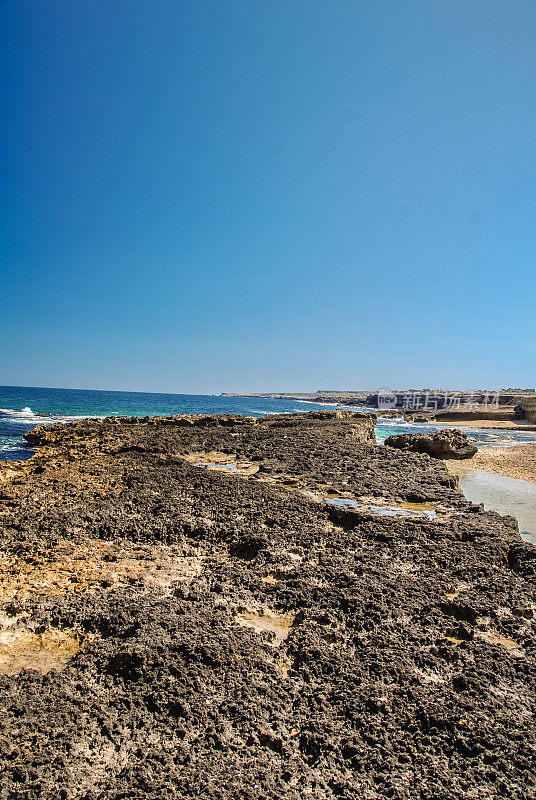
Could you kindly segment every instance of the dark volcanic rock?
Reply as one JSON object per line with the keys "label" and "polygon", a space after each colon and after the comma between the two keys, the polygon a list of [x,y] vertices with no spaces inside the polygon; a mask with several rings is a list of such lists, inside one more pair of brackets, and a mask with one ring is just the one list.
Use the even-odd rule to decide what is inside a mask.
{"label": "dark volcanic rock", "polygon": [[388,437],[384,442],[387,446],[412,452],[425,453],[435,458],[442,459],[469,459],[477,453],[477,448],[470,444],[468,437],[462,432],[456,429],[444,429],[430,434],[405,434]]}
{"label": "dark volcanic rock", "polygon": [[[226,417],[88,421],[33,430],[40,447],[29,462],[4,463],[0,469],[0,759],[2,800],[98,800],[184,798],[260,800],[319,800],[532,798],[536,783],[535,701],[536,671],[536,547],[521,541],[515,522],[466,503],[439,460],[373,444],[373,417],[332,414],[283,416],[256,421]],[[407,506],[406,499],[438,514],[383,517],[370,509],[378,505]],[[363,508],[329,506],[323,498],[335,494],[363,501]]]}

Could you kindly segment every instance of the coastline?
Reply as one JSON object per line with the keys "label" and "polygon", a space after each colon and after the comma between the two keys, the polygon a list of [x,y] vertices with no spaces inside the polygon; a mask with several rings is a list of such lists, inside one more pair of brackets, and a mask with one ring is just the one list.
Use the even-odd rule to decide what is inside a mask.
{"label": "coastline", "polygon": [[459,428],[472,427],[486,429],[497,429],[523,431],[536,433],[536,425],[527,424],[524,420],[520,424],[510,421],[506,421],[474,418],[476,419],[466,420],[455,422],[447,422],[440,419],[429,420],[432,424],[447,427],[454,427]]}
{"label": "coastline", "polygon": [[[536,547],[521,539],[514,520],[484,510],[461,495],[442,461],[374,444],[374,415],[326,410],[259,418],[215,415],[96,419],[34,428],[25,438],[37,450],[32,460],[1,464],[0,655],[0,720],[7,747],[0,756],[6,790],[16,796],[22,775],[31,772],[35,787],[60,786],[75,797],[79,786],[97,796],[166,796],[190,797],[192,785],[208,800],[229,796],[286,798],[433,797],[442,784],[445,796],[494,795],[499,780],[502,795],[521,800],[515,786],[528,786],[536,757],[532,714],[521,713],[518,698],[530,697],[536,668]],[[516,691],[507,703],[495,690],[513,683]],[[38,748],[27,746],[38,731]],[[152,775],[150,787],[137,778]]]}
{"label": "coastline", "polygon": [[481,470],[486,472],[520,480],[528,481],[536,484],[536,444],[524,444],[505,447],[488,447],[480,448],[477,454],[469,460],[462,461],[452,460],[445,462],[450,473],[462,478],[471,470]]}

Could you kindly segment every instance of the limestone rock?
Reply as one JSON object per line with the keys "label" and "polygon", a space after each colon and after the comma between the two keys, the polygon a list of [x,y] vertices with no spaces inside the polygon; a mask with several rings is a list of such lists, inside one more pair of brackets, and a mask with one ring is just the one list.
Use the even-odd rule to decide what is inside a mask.
{"label": "limestone rock", "polygon": [[467,459],[473,457],[477,452],[477,448],[471,444],[467,436],[462,432],[456,429],[445,429],[429,434],[405,434],[392,436],[386,439],[385,445],[395,448],[412,452],[425,453],[435,458],[444,459]]}

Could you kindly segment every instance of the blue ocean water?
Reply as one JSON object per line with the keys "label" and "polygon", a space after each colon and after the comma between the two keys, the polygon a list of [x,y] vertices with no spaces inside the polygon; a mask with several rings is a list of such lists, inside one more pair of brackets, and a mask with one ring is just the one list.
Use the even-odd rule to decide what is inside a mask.
{"label": "blue ocean water", "polygon": [[[218,413],[232,413],[259,417],[269,414],[305,412],[324,408],[328,404],[318,404],[287,399],[282,400],[241,397],[226,397],[207,395],[167,394],[29,387],[2,386],[0,390],[0,460],[10,459],[17,460],[29,458],[33,453],[25,445],[23,434],[36,425],[59,421],[68,422],[90,416],[99,417],[120,415],[133,416],[152,416],[185,413],[207,414]],[[536,442],[536,434],[520,431],[495,431],[483,429],[466,428],[466,432],[475,440],[478,446],[495,445],[508,445],[527,442]],[[381,444],[388,435],[418,431],[429,432],[438,429],[442,426],[406,422],[402,420],[380,418],[376,430],[376,438]]]}
{"label": "blue ocean water", "polygon": [[305,403],[292,400],[274,400],[258,398],[225,397],[206,395],[167,394],[50,388],[0,386],[0,460],[19,460],[31,457],[32,453],[25,445],[23,434],[36,425],[60,421],[69,422],[86,417],[125,416],[153,416],[186,413],[199,414],[230,413],[259,417],[270,414],[304,412],[324,408],[323,404]]}

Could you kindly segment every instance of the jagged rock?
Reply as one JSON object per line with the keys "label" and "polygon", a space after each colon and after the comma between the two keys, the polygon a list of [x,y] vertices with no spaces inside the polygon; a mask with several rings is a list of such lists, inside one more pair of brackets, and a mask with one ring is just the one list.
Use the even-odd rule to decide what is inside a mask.
{"label": "jagged rock", "polygon": [[431,434],[405,434],[392,436],[386,439],[385,445],[395,448],[412,452],[425,453],[435,458],[444,459],[467,459],[473,457],[477,452],[477,448],[470,443],[468,437],[459,430],[444,429]]}
{"label": "jagged rock", "polygon": [[[522,800],[536,797],[536,744],[534,734],[536,654],[536,545],[521,541],[516,522],[468,503],[440,460],[375,444],[373,417],[324,411],[321,415],[281,415],[251,422],[229,416],[91,420],[33,430],[36,453],[28,461],[0,463],[0,798],[176,800],[236,798],[282,800],[388,798],[454,800],[465,797]],[[408,503],[438,512],[390,516],[327,504],[327,494],[406,509]],[[256,471],[204,468],[209,463],[258,464]]]}

